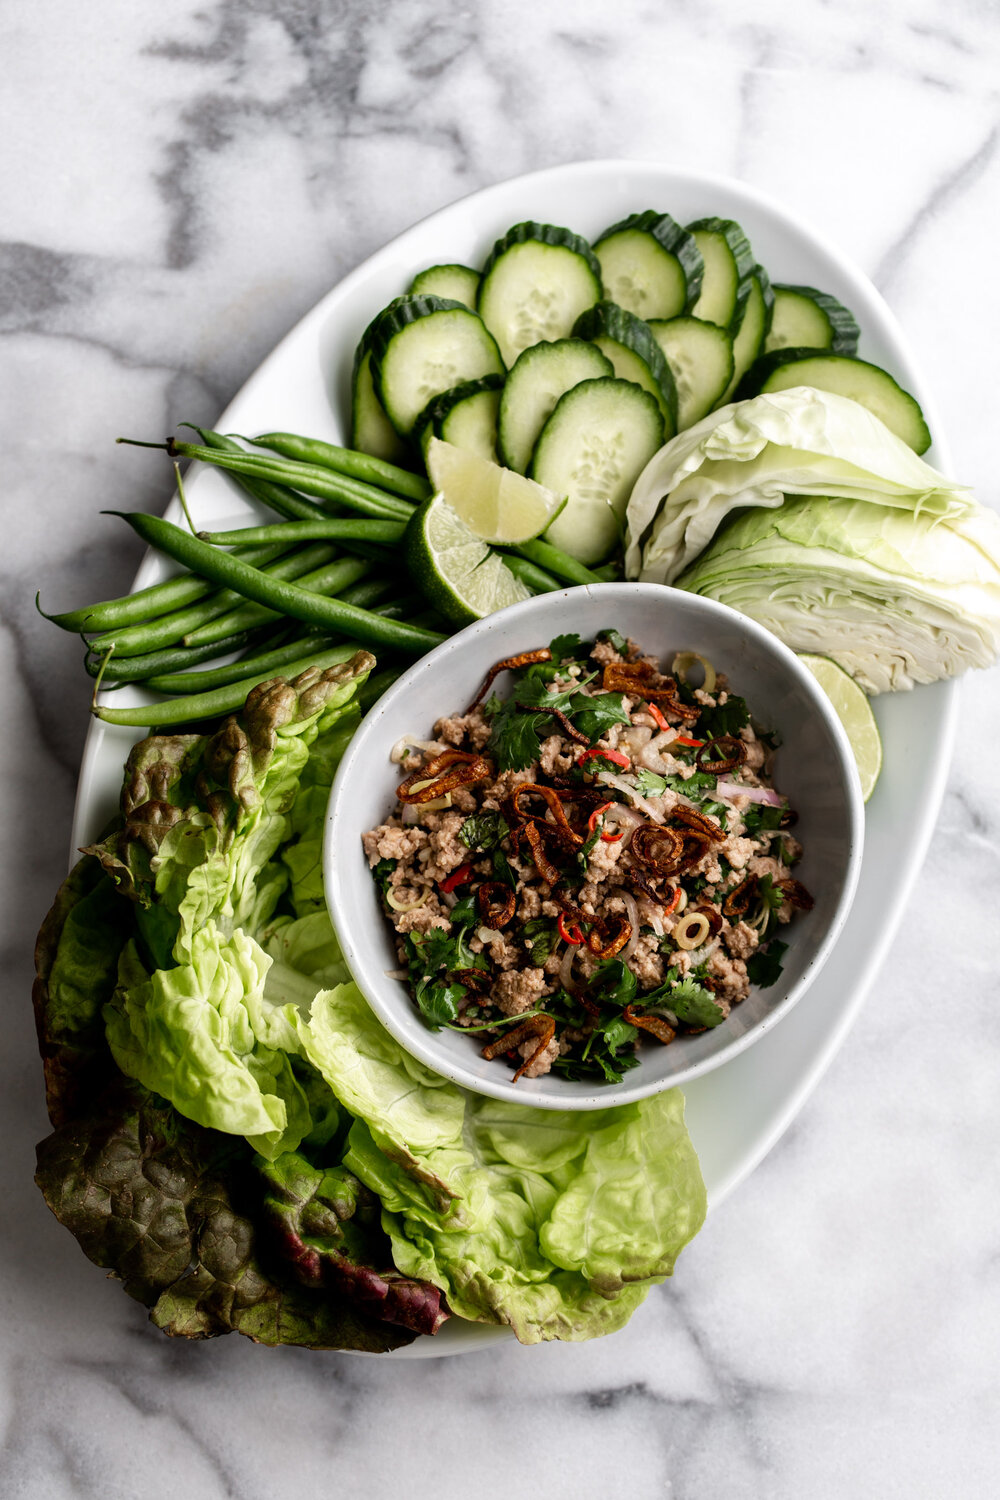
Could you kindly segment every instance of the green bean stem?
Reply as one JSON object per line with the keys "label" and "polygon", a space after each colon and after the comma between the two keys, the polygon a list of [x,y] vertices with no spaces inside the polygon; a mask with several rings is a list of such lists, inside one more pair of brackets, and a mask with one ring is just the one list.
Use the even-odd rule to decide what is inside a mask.
{"label": "green bean stem", "polygon": [[[210,621],[230,612],[242,603],[242,596],[236,591],[222,589],[188,607],[147,623],[109,631],[93,638],[90,643],[92,649],[101,655],[113,646],[117,655],[139,655],[157,649],[178,644],[189,634]],[[268,578],[293,579],[323,564],[333,556],[333,550],[328,544],[315,544],[290,553],[285,552],[263,570]]]}
{"label": "green bean stem", "polygon": [[285,432],[271,432],[250,439],[255,445],[267,448],[287,459],[329,469],[342,475],[372,484],[407,499],[418,502],[431,495],[431,485],[425,478],[367,454],[337,446],[323,441]]}
{"label": "green bean stem", "polygon": [[[325,517],[330,514],[330,510],[303,496],[297,494],[286,486],[263,480],[257,480],[241,474],[230,473],[230,477],[236,485],[252,498],[289,520]],[[188,423],[181,423],[198,433],[204,445],[217,451],[240,455],[245,454],[245,450],[231,438],[210,429],[204,429]]]}
{"label": "green bean stem", "polygon": [[385,620],[371,612],[313,593],[292,583],[279,580],[204,542],[161,518],[141,513],[132,513],[122,516],[142,538],[179,562],[252,600],[294,618],[358,638],[364,642],[419,654],[433,648],[445,639],[441,634],[399,622]]}
{"label": "green bean stem", "polygon": [[[243,601],[224,615],[186,634],[182,639],[185,646],[199,646],[241,630],[249,629],[277,621],[282,613],[256,603]],[[299,577],[296,581],[298,587],[318,594],[330,596],[339,595],[343,589],[362,580],[371,572],[373,566],[371,562],[355,558],[337,558],[322,567]]]}
{"label": "green bean stem", "polygon": [[306,520],[296,520],[219,532],[198,531],[198,537],[214,545],[229,546],[251,543],[273,542],[284,539],[291,543],[322,539],[348,541],[356,540],[392,546],[399,542],[405,530],[405,522],[324,517]]}
{"label": "green bean stem", "polygon": [[[274,674],[268,670],[254,672],[236,682],[210,691],[128,709],[115,709],[96,704],[90,711],[106,723],[135,727],[170,726],[199,722],[233,712],[242,707],[250,690],[261,682],[269,680]],[[349,642],[316,654],[308,655],[287,664],[284,675],[291,679],[312,665],[322,669],[351,659],[359,649],[357,642]]]}
{"label": "green bean stem", "polygon": [[192,648],[174,646],[136,656],[96,655],[89,651],[84,663],[89,676],[97,678],[105,662],[102,681],[119,685],[126,682],[144,681],[155,675],[177,672],[229,653],[264,644],[273,647],[287,635],[287,630],[258,630],[236,633],[223,639]]}
{"label": "green bean stem", "polygon": [[168,451],[174,456],[196,459],[254,479],[270,480],[377,519],[407,519],[414,508],[409,502],[370,485],[338,475],[317,466],[242,452],[226,452],[202,445],[171,439]]}

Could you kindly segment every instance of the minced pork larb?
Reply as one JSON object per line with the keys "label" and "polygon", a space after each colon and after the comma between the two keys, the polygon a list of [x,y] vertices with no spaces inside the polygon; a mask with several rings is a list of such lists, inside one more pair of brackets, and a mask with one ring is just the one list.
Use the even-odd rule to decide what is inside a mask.
{"label": "minced pork larb", "polygon": [[[467,712],[436,721],[431,742],[405,738],[392,753],[407,774],[398,788],[399,810],[363,839],[414,1001],[428,1024],[473,1032],[484,1056],[513,1068],[515,1080],[555,1071],[572,1078],[615,1083],[640,1060],[640,1041],[661,1045],[719,1024],[751,989],[776,982],[785,946],[774,934],[813,900],[789,871],[803,851],[789,830],[796,816],[770,782],[774,737],[754,726],[747,705],[703,659],[681,652],[668,674],[636,644],[607,629],[585,644],[575,634],[496,663]],[[512,683],[506,697],[490,691],[504,673]]]}

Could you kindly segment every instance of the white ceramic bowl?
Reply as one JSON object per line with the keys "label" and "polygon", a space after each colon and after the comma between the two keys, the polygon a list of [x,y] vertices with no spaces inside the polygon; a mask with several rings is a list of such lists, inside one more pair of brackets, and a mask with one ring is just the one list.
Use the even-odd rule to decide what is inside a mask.
{"label": "white ceramic bowl", "polygon": [[[793,1007],[820,969],[846,917],[861,864],[864,810],[853,758],[841,725],[813,678],[791,651],[754,622],[713,601],[655,584],[611,583],[541,595],[490,616],[455,635],[412,667],[376,705],[352,740],[331,790],[325,834],[324,872],[327,901],[350,970],[379,1019],[410,1053],[454,1082],[480,1093],[553,1109],[594,1109],[639,1098],[690,1079],[722,1064],[760,1037]],[[389,761],[392,747],[407,732],[425,739],[438,717],[463,711],[496,659],[544,645],[557,634],[577,631],[585,640],[612,626],[667,661],[680,649],[706,655],[747,701],[756,720],[781,734],[774,781],[800,815],[796,831],[806,851],[796,873],[816,899],[813,911],[799,916],[782,935],[789,943],[780,980],[768,990],[756,990],[718,1028],[662,1046],[643,1046],[640,1067],[629,1071],[621,1084],[600,1086],[551,1074],[515,1084],[505,1066],[480,1058],[477,1039],[451,1030],[431,1031],[421,1018],[403,982],[386,974],[398,968],[391,927],[386,919],[362,849],[362,834],[385,820],[394,809],[400,769]]]}

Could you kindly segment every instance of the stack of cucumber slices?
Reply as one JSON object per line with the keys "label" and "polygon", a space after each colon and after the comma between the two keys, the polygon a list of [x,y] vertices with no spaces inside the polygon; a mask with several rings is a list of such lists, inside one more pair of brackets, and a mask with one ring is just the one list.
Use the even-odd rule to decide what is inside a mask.
{"label": "stack of cucumber slices", "polygon": [[377,315],[362,336],[353,365],[351,446],[409,468],[423,463],[432,437],[532,479],[567,503],[554,510],[545,533],[547,539],[588,567],[602,563],[619,549],[626,504],[638,475],[664,442],[732,400],[802,385],[832,391],[865,405],[919,454],[931,441],[919,405],[887,372],[857,357],[858,328],[853,316],[835,297],[811,287],[771,284],[741,227],[730,219],[704,218],[682,227],[668,213],[639,212],[606,229],[592,244],[568,229],[534,222],[518,223],[497,241],[480,272],[462,264],[436,264],[415,276],[408,290]]}

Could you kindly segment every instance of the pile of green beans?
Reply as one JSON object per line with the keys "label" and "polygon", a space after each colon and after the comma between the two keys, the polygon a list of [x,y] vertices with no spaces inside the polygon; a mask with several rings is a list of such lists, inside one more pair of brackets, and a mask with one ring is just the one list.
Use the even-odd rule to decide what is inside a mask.
{"label": "pile of green beans", "polygon": [[[237,529],[193,532],[152,515],[117,512],[146,543],[187,570],[147,589],[45,618],[85,638],[87,672],[96,679],[93,712],[107,722],[132,726],[175,725],[206,720],[238,709],[253,686],[278,672],[292,677],[311,663],[323,666],[348,659],[360,646],[371,647],[390,661],[365,684],[360,700],[369,706],[402,669],[397,660],[425,653],[445,639],[448,628],[427,606],[400,565],[398,550],[409,518],[432,490],[426,478],[371,456],[286,432],[270,432],[251,439],[259,452],[211,429],[193,427],[200,443],[171,438],[166,444],[137,444],[223,469],[246,494],[282,519]],[[617,569],[589,570],[547,542],[536,540],[501,552],[509,569],[535,593],[617,577]],[[165,698],[138,708],[115,709],[96,702],[97,689],[136,682]]]}

